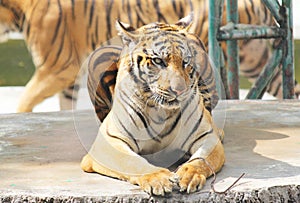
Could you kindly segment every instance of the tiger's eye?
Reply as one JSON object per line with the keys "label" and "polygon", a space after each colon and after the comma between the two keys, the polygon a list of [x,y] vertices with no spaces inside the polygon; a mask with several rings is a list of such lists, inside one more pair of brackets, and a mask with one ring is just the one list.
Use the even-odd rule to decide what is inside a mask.
{"label": "tiger's eye", "polygon": [[152,59],[152,62],[157,65],[164,66],[165,66],[165,64],[163,60],[163,59],[156,57]]}
{"label": "tiger's eye", "polygon": [[161,64],[162,63],[162,59],[158,58],[154,58],[153,61],[153,62],[157,64]]}
{"label": "tiger's eye", "polygon": [[191,60],[191,57],[189,56],[184,58],[183,59],[183,66],[185,66],[185,67],[190,64]]}

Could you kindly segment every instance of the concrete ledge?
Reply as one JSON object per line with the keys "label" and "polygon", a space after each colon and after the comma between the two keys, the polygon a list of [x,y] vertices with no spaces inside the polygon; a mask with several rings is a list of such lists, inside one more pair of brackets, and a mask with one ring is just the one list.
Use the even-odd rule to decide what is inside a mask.
{"label": "concrete ledge", "polygon": [[[300,202],[300,101],[228,101],[221,104],[222,108],[217,109],[214,114],[218,118],[225,115],[225,138],[224,142],[227,160],[225,165],[221,172],[217,174],[217,180],[215,185],[216,191],[224,191],[243,173],[247,173],[227,194],[216,194],[211,191],[210,186],[212,178],[208,179],[206,186],[202,191],[189,195],[185,195],[175,192],[167,198],[151,197],[135,186],[128,183],[95,174],[89,174],[82,172],[79,166],[80,161],[96,135],[98,125],[93,112],[87,110],[46,113],[10,114],[0,115],[0,202],[116,202],[250,202]],[[221,119],[218,125],[223,125]]]}

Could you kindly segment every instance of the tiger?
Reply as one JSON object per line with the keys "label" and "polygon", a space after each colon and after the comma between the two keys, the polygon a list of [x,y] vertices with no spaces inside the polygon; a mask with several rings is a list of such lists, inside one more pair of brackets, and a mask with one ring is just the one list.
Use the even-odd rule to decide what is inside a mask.
{"label": "tiger", "polygon": [[[191,13],[174,24],[156,23],[151,23],[136,29],[119,21],[116,22],[116,27],[122,40],[123,46],[118,58],[108,55],[106,60],[105,53],[112,53],[102,48],[98,49],[102,54],[93,54],[90,61],[104,60],[117,66],[117,75],[113,95],[112,107],[100,127],[96,138],[89,152],[82,158],[81,167],[86,172],[94,172],[135,184],[148,193],[152,195],[164,196],[172,192],[176,184],[181,192],[191,193],[201,189],[206,182],[206,178],[212,175],[214,171],[220,171],[225,161],[225,155],[222,140],[225,133],[214,124],[210,111],[205,107],[203,94],[210,92],[210,98],[217,94],[214,75],[204,47],[199,37],[189,31],[193,18]],[[167,167],[177,164],[177,160],[181,163],[177,170],[173,172]],[[108,74],[115,69],[109,67],[106,72]],[[108,50],[118,48],[108,46]],[[208,82],[203,84],[204,80]]]}
{"label": "tiger", "polygon": [[[117,33],[113,26],[115,19],[119,19],[136,27],[152,22],[173,23],[193,11],[195,20],[191,26],[191,30],[198,35],[207,49],[208,41],[208,0],[166,0],[144,1],[128,0],[124,1],[118,0],[50,0],[46,1],[32,0],[0,0],[0,21],[1,35],[12,31],[22,33],[28,49],[32,56],[33,62],[36,68],[35,73],[27,84],[18,104],[17,112],[31,112],[36,105],[54,94],[59,93],[60,109],[71,109],[76,106],[77,94],[81,84],[76,79],[85,73],[80,68],[87,56],[94,50],[105,42],[109,42]],[[252,82],[256,79],[262,68],[270,58],[271,48],[268,40],[257,39],[259,40],[246,40],[240,41],[240,72]],[[239,23],[262,25],[271,25],[275,23],[270,13],[260,0],[238,0]],[[282,86],[281,72],[277,71],[266,91],[279,98],[282,98]],[[300,87],[298,84],[295,89],[296,95],[300,94]],[[225,14],[221,23],[225,24]]]}
{"label": "tiger", "polygon": [[[113,98],[116,80],[116,77],[118,73],[118,63],[122,50],[122,46],[114,45],[107,45],[94,50],[88,60],[86,69],[88,70],[88,77],[87,82],[88,92],[96,114],[101,123],[112,108]],[[211,113],[218,103],[219,97],[216,91],[214,83],[216,81],[211,79],[213,74],[220,78],[216,70],[210,68],[205,72],[206,74],[199,78],[199,82],[198,84],[204,101],[204,105],[207,110]],[[201,62],[206,65],[206,64],[210,63],[207,57],[203,57],[205,60]],[[204,44],[202,49],[205,49]]]}

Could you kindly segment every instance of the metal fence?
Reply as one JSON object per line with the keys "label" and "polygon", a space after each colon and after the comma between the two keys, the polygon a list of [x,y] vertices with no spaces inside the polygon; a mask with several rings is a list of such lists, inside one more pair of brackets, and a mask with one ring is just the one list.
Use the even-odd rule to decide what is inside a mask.
{"label": "metal fence", "polygon": [[[217,76],[222,82],[227,93],[225,96],[219,82],[218,85],[218,90],[222,98],[233,99],[239,99],[239,66],[238,47],[237,40],[244,39],[267,38],[274,38],[279,39],[279,43],[274,49],[272,57],[269,62],[263,69],[258,78],[250,90],[246,98],[249,99],[260,99],[272,77],[276,67],[280,66],[281,68],[283,80],[283,99],[291,99],[295,98],[294,91],[294,84],[295,80],[294,71],[294,61],[293,52],[294,48],[293,39],[293,25],[292,0],[283,0],[280,2],[277,0],[261,0],[270,11],[277,22],[277,25],[273,26],[262,26],[239,24],[238,21],[238,0],[226,0],[227,25],[221,26],[222,13],[224,5],[224,0],[209,0],[209,45],[209,54],[221,76],[221,78]],[[228,67],[224,67],[224,59],[221,48],[219,44],[220,41],[226,41],[227,45]]]}

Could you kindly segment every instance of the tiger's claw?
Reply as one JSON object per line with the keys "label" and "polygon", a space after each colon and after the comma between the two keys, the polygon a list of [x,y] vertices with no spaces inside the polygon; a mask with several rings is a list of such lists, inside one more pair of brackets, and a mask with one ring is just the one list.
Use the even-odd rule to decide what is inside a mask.
{"label": "tiger's claw", "polygon": [[151,195],[164,196],[168,193],[172,193],[173,184],[171,180],[174,175],[173,173],[166,169],[163,169],[159,171],[154,173],[144,175],[139,177],[131,178],[130,182],[138,185],[145,191]]}
{"label": "tiger's claw", "polygon": [[192,165],[188,163],[187,163],[180,167],[176,173],[179,177],[179,182],[180,192],[192,193],[202,189],[202,188],[206,182],[206,178],[205,175],[201,174],[201,172],[197,170],[197,168]]}

